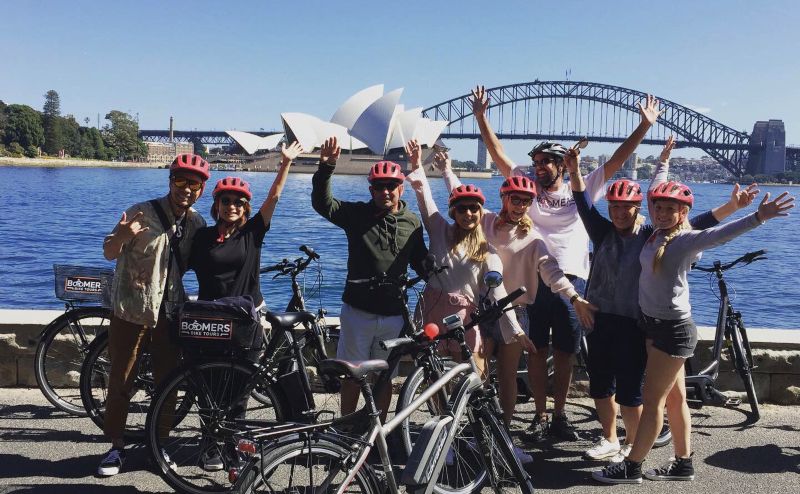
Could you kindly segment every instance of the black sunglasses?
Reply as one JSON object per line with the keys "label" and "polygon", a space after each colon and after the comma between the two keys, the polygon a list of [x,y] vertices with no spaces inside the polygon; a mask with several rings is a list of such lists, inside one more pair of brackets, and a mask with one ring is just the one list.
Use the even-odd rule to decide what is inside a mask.
{"label": "black sunglasses", "polygon": [[512,205],[517,206],[529,206],[531,205],[533,200],[530,198],[521,198],[513,196],[509,196],[509,199]]}
{"label": "black sunglasses", "polygon": [[455,206],[455,209],[458,213],[463,214],[469,211],[472,213],[476,213],[481,210],[481,205],[474,203],[472,204],[460,204]]}
{"label": "black sunglasses", "polygon": [[232,204],[238,208],[242,208],[246,205],[248,201],[243,198],[234,199],[227,197],[222,197],[220,200],[222,206],[229,206]]}
{"label": "black sunglasses", "polygon": [[372,188],[377,191],[382,191],[384,190],[393,191],[400,186],[400,182],[391,181],[393,182],[376,182],[371,184]]}
{"label": "black sunglasses", "polygon": [[203,184],[202,182],[194,181],[182,177],[172,176],[170,178],[172,182],[177,188],[182,189],[188,186],[189,189],[193,192],[197,192],[202,188]]}

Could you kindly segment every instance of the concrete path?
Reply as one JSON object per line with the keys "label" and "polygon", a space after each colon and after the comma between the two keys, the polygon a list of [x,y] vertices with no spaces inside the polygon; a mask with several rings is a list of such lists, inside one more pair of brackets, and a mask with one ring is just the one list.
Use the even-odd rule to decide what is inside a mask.
{"label": "concrete path", "polygon": [[[530,469],[539,493],[554,491],[579,494],[620,492],[667,493],[800,494],[800,407],[763,406],[762,420],[755,426],[743,426],[744,414],[734,409],[706,408],[694,412],[692,440],[694,444],[697,480],[693,482],[645,482],[640,486],[607,486],[593,483],[589,473],[604,464],[582,460],[581,455],[594,438],[596,427],[589,400],[570,401],[568,410],[581,432],[582,440],[574,443],[548,443],[539,448],[524,446],[536,459]],[[93,476],[101,455],[108,449],[102,436],[90,420],[74,418],[56,411],[46,402],[37,389],[0,389],[0,494],[13,493],[38,494],[63,493],[89,494],[100,493],[122,494],[142,492],[150,493],[171,492],[166,484],[150,471],[142,447],[133,447],[121,474],[107,480]],[[667,447],[653,451],[645,466],[653,467],[668,459],[672,451]],[[517,426],[526,427],[531,419],[531,405],[521,405]]]}

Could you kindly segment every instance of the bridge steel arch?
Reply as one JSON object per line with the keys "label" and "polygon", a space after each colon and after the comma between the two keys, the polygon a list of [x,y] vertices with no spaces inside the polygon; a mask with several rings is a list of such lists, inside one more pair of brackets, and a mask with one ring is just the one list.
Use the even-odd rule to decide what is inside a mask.
{"label": "bridge steel arch", "polygon": [[[576,81],[538,81],[514,84],[487,89],[490,109],[497,108],[503,120],[503,111],[510,110],[512,122],[516,120],[518,114],[522,113],[525,119],[529,118],[531,100],[566,100],[566,109],[574,100],[576,115],[579,107],[578,101],[592,102],[601,105],[601,111],[612,111],[608,108],[615,108],[632,113],[638,117],[637,103],[646,98],[647,94],[636,90],[605,84]],[[730,172],[738,177],[744,174],[748,153],[751,147],[749,134],[736,130],[687,107],[666,99],[659,98],[665,111],[657,123],[676,135],[677,147],[693,147],[702,149]],[[440,137],[446,138],[481,138],[477,131],[465,132],[463,122],[472,116],[470,94],[466,94],[422,110],[425,117],[440,120],[447,120],[451,122]],[[496,132],[500,139],[539,139],[544,138],[569,139],[577,137],[575,132],[530,132],[527,128],[518,133],[514,124],[511,132]],[[588,133],[580,133],[593,140],[603,142],[621,142],[626,136],[612,136]],[[665,139],[654,139],[652,128],[644,144],[662,144]]]}

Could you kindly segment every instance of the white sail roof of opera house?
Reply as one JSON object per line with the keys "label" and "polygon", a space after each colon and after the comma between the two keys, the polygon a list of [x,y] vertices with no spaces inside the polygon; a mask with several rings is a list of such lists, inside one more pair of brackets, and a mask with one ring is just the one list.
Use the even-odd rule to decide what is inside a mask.
{"label": "white sail roof of opera house", "polygon": [[275,148],[284,136],[285,135],[280,133],[264,137],[241,131],[230,130],[225,132],[229,136],[244,149],[247,154],[253,154],[260,150],[270,150]]}

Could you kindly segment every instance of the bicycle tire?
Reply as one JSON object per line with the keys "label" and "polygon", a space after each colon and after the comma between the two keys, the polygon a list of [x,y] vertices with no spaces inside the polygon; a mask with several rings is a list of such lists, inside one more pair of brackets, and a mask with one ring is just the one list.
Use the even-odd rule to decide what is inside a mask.
{"label": "bicycle tire", "polygon": [[[80,392],[82,402],[89,418],[103,431],[108,380],[111,364],[107,351],[108,343],[108,332],[96,336],[89,348],[81,369],[80,382]],[[147,411],[150,405],[153,389],[148,353],[144,350],[137,363],[137,375],[131,394],[126,425],[123,436],[126,441],[133,442],[142,442],[145,437],[144,427]]]}
{"label": "bicycle tire", "polygon": [[749,349],[746,349],[743,342],[743,336],[745,329],[742,322],[732,322],[730,331],[734,360],[733,364],[743,383],[747,395],[751,410],[750,418],[753,423],[760,419],[760,413],[758,400],[753,382],[751,368],[747,355]]}
{"label": "bicycle tire", "polygon": [[[230,491],[234,487],[229,483],[228,469],[239,466],[239,457],[235,450],[234,435],[247,429],[247,425],[235,423],[236,417],[227,417],[216,415],[231,402],[243,403],[242,415],[246,418],[272,423],[283,421],[285,416],[285,404],[278,389],[268,386],[260,387],[261,397],[269,400],[269,405],[264,405],[260,400],[236,398],[244,391],[243,384],[251,382],[256,372],[255,366],[226,361],[216,361],[185,366],[173,371],[159,387],[147,416],[145,429],[147,433],[147,449],[162,478],[176,491],[194,494]],[[210,472],[204,468],[203,457],[207,453],[221,457],[224,468]],[[159,417],[174,424],[162,437],[158,425]],[[172,395],[181,404],[176,408],[168,402]],[[172,463],[168,464],[162,452],[166,453]]]}
{"label": "bicycle tire", "polygon": [[514,453],[513,443],[508,434],[495,415],[487,410],[483,409],[474,411],[475,415],[473,426],[477,443],[481,452],[491,486],[496,494],[514,493],[533,494],[534,490],[530,475],[527,473]]}
{"label": "bicycle tire", "polygon": [[43,333],[37,345],[34,361],[34,374],[39,388],[47,400],[57,408],[72,415],[83,417],[88,415],[82,404],[79,382],[81,368],[90,344],[98,334],[105,332],[110,324],[111,310],[104,307],[80,307],[69,310],[50,323]]}
{"label": "bicycle tire", "polygon": [[[348,463],[348,459],[352,454],[352,448],[342,444],[338,441],[323,434],[314,434],[309,437],[297,436],[269,450],[255,466],[260,470],[254,475],[249,475],[239,488],[240,492],[254,493],[295,492],[316,492],[321,483],[326,485],[325,492],[336,492],[340,484],[346,477],[346,472],[342,470],[342,466]],[[383,490],[379,489],[375,474],[371,466],[365,463],[359,469],[352,483],[344,491],[349,494],[377,494]]]}
{"label": "bicycle tire", "polygon": [[[468,419],[465,414],[462,424],[456,425],[462,429],[455,437],[451,446],[447,453],[448,457],[436,481],[434,492],[441,494],[464,494],[477,491],[486,479],[486,472],[475,444],[474,437],[469,426]],[[428,402],[428,406],[421,407],[400,424],[403,447],[406,457],[410,454],[419,432],[428,421],[441,413],[436,407],[436,403],[433,399]],[[397,412],[407,408],[425,389],[424,383],[426,378],[424,369],[417,367],[405,381],[398,397]],[[446,371],[455,366],[454,362],[447,360],[442,360]]]}

